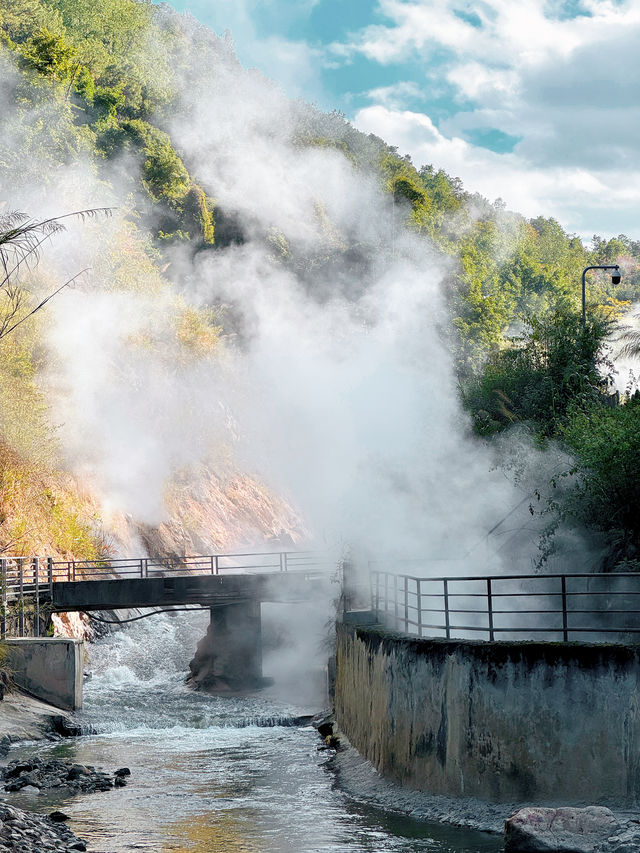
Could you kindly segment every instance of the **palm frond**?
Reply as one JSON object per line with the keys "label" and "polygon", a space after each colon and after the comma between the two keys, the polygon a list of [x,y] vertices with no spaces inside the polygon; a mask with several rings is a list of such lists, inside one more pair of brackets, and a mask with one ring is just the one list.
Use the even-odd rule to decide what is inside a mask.
{"label": "palm frond", "polygon": [[15,211],[0,216],[0,291],[4,296],[5,305],[0,320],[0,339],[6,336],[40,309],[59,292],[77,279],[85,270],[67,281],[39,303],[17,322],[24,302],[24,291],[17,282],[17,273],[23,265],[37,264],[39,260],[39,250],[43,243],[54,235],[65,229],[62,219],[77,218],[83,221],[101,216],[111,217],[114,209],[107,206],[76,211],[43,220],[33,220],[23,213]]}
{"label": "palm frond", "polygon": [[621,335],[621,340],[625,341],[619,352],[620,355],[626,357],[640,357],[640,331],[629,329]]}

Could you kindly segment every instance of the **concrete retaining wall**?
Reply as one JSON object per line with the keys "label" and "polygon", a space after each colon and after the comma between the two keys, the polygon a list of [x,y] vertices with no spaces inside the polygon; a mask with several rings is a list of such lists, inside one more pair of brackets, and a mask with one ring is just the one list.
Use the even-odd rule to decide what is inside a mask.
{"label": "concrete retaining wall", "polygon": [[338,625],[335,695],[336,721],[352,743],[382,774],[406,786],[437,794],[474,797],[494,801],[637,804],[640,799],[640,647],[575,644],[452,641],[410,638],[373,626]]}
{"label": "concrete retaining wall", "polygon": [[75,710],[82,707],[83,693],[83,674],[84,656],[83,641],[64,638],[17,638],[5,640],[8,650],[8,665],[11,670],[14,682],[34,696],[59,708],[67,710]]}

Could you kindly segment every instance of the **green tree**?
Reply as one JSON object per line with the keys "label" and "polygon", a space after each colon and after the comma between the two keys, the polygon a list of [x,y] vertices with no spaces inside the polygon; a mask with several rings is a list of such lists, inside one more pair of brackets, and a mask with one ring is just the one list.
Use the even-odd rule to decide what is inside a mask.
{"label": "green tree", "polygon": [[614,538],[614,553],[623,558],[638,559],[640,543],[640,394],[635,395],[623,405],[613,407],[572,405],[562,429],[562,436],[579,463],[571,470],[577,484],[566,505],[562,508],[565,513],[594,528],[617,534]]}
{"label": "green tree", "polygon": [[609,381],[607,370],[611,368],[602,345],[610,329],[610,322],[591,318],[584,326],[576,312],[558,311],[543,320],[530,317],[527,330],[509,346],[497,352],[489,359],[480,375],[469,382],[464,390],[464,399],[473,416],[477,432],[484,436],[503,429],[515,422],[527,422],[542,439],[561,435],[569,409],[599,406],[608,393]]}
{"label": "green tree", "polygon": [[42,28],[22,45],[22,54],[26,62],[36,69],[39,74],[50,77],[61,82],[68,80],[72,73],[76,52],[73,47],[68,44],[62,36],[52,33],[47,28]]}

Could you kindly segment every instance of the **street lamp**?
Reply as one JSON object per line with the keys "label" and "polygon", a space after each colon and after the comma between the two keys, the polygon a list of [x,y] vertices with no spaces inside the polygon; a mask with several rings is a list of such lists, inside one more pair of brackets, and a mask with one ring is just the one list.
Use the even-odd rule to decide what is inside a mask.
{"label": "street lamp", "polygon": [[608,270],[613,270],[611,277],[613,284],[620,284],[621,276],[619,265],[615,264],[616,265],[597,265],[589,266],[583,270],[582,275],[582,320],[583,326],[586,322],[586,273],[591,270],[597,269]]}

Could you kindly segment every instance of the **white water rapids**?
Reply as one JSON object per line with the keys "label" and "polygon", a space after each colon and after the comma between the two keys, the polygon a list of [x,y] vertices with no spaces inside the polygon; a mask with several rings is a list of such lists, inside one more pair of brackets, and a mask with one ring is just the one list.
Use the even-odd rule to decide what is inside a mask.
{"label": "white water rapids", "polygon": [[[85,686],[85,707],[80,717],[98,733],[57,743],[33,744],[12,749],[7,760],[37,752],[93,765],[110,772],[125,765],[132,769],[128,787],[72,798],[56,795],[7,795],[11,803],[42,812],[60,807],[71,816],[70,828],[89,842],[89,852],[104,853],[316,853],[495,853],[503,848],[496,836],[429,824],[386,813],[350,798],[340,790],[333,772],[326,764],[327,753],[317,751],[321,741],[313,727],[289,727],[272,723],[322,709],[322,698],[292,702],[278,698],[278,686],[248,698],[213,697],[193,692],[184,685],[185,672],[198,640],[205,633],[208,613],[152,617],[106,637],[90,647],[88,667],[94,674]],[[306,677],[303,673],[291,673],[290,686],[298,681],[298,695],[304,698]],[[268,654],[265,660],[265,675],[270,675]]]}

